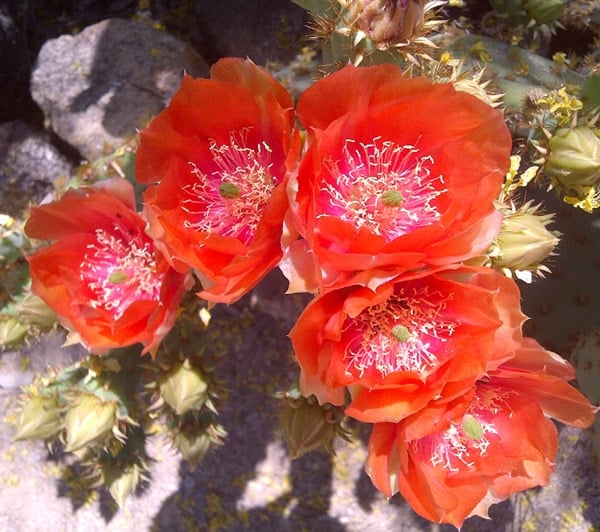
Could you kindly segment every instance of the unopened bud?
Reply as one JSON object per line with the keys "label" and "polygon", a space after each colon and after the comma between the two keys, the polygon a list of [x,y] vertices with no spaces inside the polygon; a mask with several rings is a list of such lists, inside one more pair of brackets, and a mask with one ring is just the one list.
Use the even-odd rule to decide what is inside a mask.
{"label": "unopened bud", "polygon": [[291,459],[295,459],[321,447],[328,451],[333,453],[333,442],[342,430],[339,424],[343,416],[337,416],[337,409],[325,408],[316,403],[305,401],[301,406],[285,404],[281,417],[281,426],[283,437],[286,442]]}
{"label": "unopened bud", "polygon": [[65,416],[66,442],[65,450],[70,452],[78,450],[107,436],[114,427],[116,419],[116,404],[111,401],[103,401],[93,394],[80,393],[67,411]]}
{"label": "unopened bud", "polygon": [[47,439],[57,435],[63,426],[60,414],[59,406],[54,398],[47,396],[38,395],[29,398],[21,410],[16,422],[16,431],[14,437],[15,440],[31,439]]}
{"label": "unopened bud", "polygon": [[174,442],[182,456],[187,460],[191,468],[194,469],[201,462],[208,451],[213,445],[221,443],[221,438],[227,435],[222,426],[212,423],[201,423],[199,424],[186,424],[174,435]]}
{"label": "unopened bud", "polygon": [[350,3],[350,15],[348,19],[354,22],[357,28],[376,44],[400,43],[409,39],[424,27],[424,7],[427,0],[404,0],[400,1],[380,0],[356,0]]}
{"label": "unopened bud", "polygon": [[537,207],[533,207],[528,203],[519,210],[505,214],[500,232],[496,238],[497,249],[492,259],[493,266],[499,269],[506,269],[516,272],[520,271],[541,272],[540,266],[545,259],[552,254],[559,242],[559,233],[551,231],[547,228],[553,218],[552,214],[543,215],[538,213]]}
{"label": "unopened bud", "polygon": [[19,316],[27,323],[36,326],[43,330],[50,329],[57,321],[56,313],[39,297],[33,294],[28,294],[19,305]]}
{"label": "unopened bud", "polygon": [[208,396],[207,391],[208,385],[199,369],[192,366],[188,358],[181,364],[177,365],[165,376],[160,385],[160,393],[165,402],[175,411],[177,415],[182,415],[191,410],[199,410],[205,403]]}
{"label": "unopened bud", "polygon": [[27,330],[25,325],[16,318],[12,316],[5,315],[5,316],[0,317],[0,346],[9,346],[20,343],[24,340]]}
{"label": "unopened bud", "polygon": [[586,126],[579,126],[571,129],[558,129],[549,141],[550,152],[544,169],[545,173],[558,182],[561,186],[578,192],[582,191],[582,187],[594,186],[600,179],[600,129]]}
{"label": "unopened bud", "polygon": [[535,20],[539,24],[549,24],[557,20],[563,13],[566,6],[567,0],[528,0],[524,2],[523,6],[529,17]]}
{"label": "unopened bud", "polygon": [[123,507],[126,499],[135,489],[139,482],[141,474],[139,468],[135,465],[129,465],[122,471],[117,472],[110,475],[104,475],[105,481],[111,495],[117,503],[119,507]]}

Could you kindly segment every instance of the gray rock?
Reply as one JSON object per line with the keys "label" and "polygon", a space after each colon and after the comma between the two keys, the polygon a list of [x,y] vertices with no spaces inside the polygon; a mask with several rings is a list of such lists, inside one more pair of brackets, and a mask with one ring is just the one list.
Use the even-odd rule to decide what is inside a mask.
{"label": "gray rock", "polygon": [[201,57],[188,45],[170,35],[152,27],[147,23],[116,19],[108,19],[85,29],[77,35],[65,35],[45,43],[38,56],[31,80],[32,97],[41,107],[50,126],[57,135],[76,148],[85,159],[92,160],[117,147],[134,134],[137,128],[143,128],[168,102],[179,86],[184,71],[196,77],[206,75],[209,69]]}
{"label": "gray rock", "polygon": [[0,212],[16,217],[20,215],[30,202],[38,202],[52,189],[53,181],[62,176],[67,176],[72,168],[71,163],[51,144],[49,136],[34,130],[24,123],[17,121],[0,124]]}

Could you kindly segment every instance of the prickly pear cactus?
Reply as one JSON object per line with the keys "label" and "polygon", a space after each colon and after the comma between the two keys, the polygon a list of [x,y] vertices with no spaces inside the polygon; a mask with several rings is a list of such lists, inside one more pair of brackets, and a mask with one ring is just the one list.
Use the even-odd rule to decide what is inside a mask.
{"label": "prickly pear cactus", "polygon": [[[577,371],[577,378],[580,388],[593,403],[600,405],[600,328],[596,328],[592,333],[582,339],[574,349],[572,355]],[[596,456],[600,458],[600,419],[597,415],[593,428],[594,432],[594,439],[593,439]]]}

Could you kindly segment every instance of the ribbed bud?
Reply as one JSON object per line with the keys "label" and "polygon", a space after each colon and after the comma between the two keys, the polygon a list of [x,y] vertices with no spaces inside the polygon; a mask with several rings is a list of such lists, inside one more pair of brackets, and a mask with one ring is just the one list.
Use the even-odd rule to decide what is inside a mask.
{"label": "ribbed bud", "polygon": [[192,366],[188,358],[183,363],[173,367],[160,383],[160,393],[165,402],[175,411],[177,415],[182,415],[191,410],[199,410],[205,403],[208,396],[207,392],[208,386],[200,370]]}
{"label": "ribbed bud", "polygon": [[57,321],[56,313],[39,297],[33,294],[28,294],[19,305],[19,316],[27,323],[36,326],[43,330],[50,329]]}
{"label": "ribbed bud", "polygon": [[110,483],[106,483],[112,497],[117,503],[119,507],[123,507],[126,499],[135,489],[139,482],[141,474],[140,469],[134,465],[129,465],[122,471],[117,474],[112,476]]}
{"label": "ribbed bud", "polygon": [[399,43],[409,39],[424,27],[424,7],[427,0],[356,0],[350,3],[348,19],[372,41],[376,44],[386,44]]}
{"label": "ribbed bud", "polygon": [[566,5],[566,0],[528,0],[524,2],[523,6],[529,17],[535,20],[539,24],[549,24],[557,20],[564,12]]}
{"label": "ribbed bud", "polygon": [[541,264],[552,254],[559,242],[559,233],[550,231],[547,226],[552,222],[553,214],[539,214],[538,209],[529,202],[516,211],[507,210],[504,214],[504,218],[500,232],[496,238],[495,245],[495,250],[492,257],[492,264],[495,268],[509,270],[516,273],[516,276],[526,281],[531,281],[531,273],[527,274],[523,272],[531,272],[542,273],[544,269]]}
{"label": "ribbed bud", "polygon": [[9,346],[20,343],[24,340],[26,333],[26,326],[14,317],[6,315],[0,318],[0,346]]}
{"label": "ribbed bud", "polygon": [[544,169],[545,173],[558,182],[561,186],[583,193],[582,187],[594,186],[600,179],[600,129],[586,126],[579,126],[571,129],[558,129],[549,141],[550,152]]}
{"label": "ribbed bud", "polygon": [[116,421],[116,404],[111,401],[103,401],[95,395],[81,392],[71,404],[66,413],[65,418],[66,440],[65,450],[71,452],[76,451],[107,436],[112,430]]}
{"label": "ribbed bud", "polygon": [[579,191],[583,187],[595,185],[600,178],[600,129],[583,126],[579,126],[571,129],[559,129],[548,142],[550,150],[544,171],[564,187]]}
{"label": "ribbed bud", "polygon": [[215,442],[211,436],[210,432],[206,427],[193,425],[187,426],[174,435],[174,442],[179,451],[188,462],[193,470],[203,459],[210,448]]}
{"label": "ribbed bud", "polygon": [[282,412],[280,421],[283,437],[287,445],[290,457],[296,459],[322,446],[326,451],[333,452],[333,442],[338,435],[346,435],[340,425],[343,415],[341,409],[328,405],[320,406],[314,397],[302,400],[294,397],[287,400]]}
{"label": "ribbed bud", "polygon": [[16,423],[15,440],[32,439],[48,439],[58,434],[63,425],[58,404],[55,399],[51,397],[38,395],[29,398],[19,413]]}

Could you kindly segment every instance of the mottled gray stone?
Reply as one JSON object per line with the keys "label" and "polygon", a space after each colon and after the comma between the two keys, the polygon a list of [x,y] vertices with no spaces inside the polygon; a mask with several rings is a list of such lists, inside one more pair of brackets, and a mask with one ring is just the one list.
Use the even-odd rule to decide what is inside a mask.
{"label": "mottled gray stone", "polygon": [[57,135],[76,148],[85,159],[92,160],[117,147],[136,132],[136,128],[142,128],[165,106],[179,87],[183,73],[187,72],[195,77],[207,75],[207,65],[194,49],[176,38],[145,23],[119,19],[108,19],[85,29],[77,35],[65,35],[45,43],[38,56],[31,80],[32,97],[40,105],[50,126]]}
{"label": "mottled gray stone", "polygon": [[0,124],[0,212],[15,217],[19,216],[29,203],[35,203],[42,199],[52,188],[53,181],[62,176],[66,176],[70,173],[72,166],[68,159],[61,154],[51,143],[48,135],[37,132],[24,123],[17,121]]}

